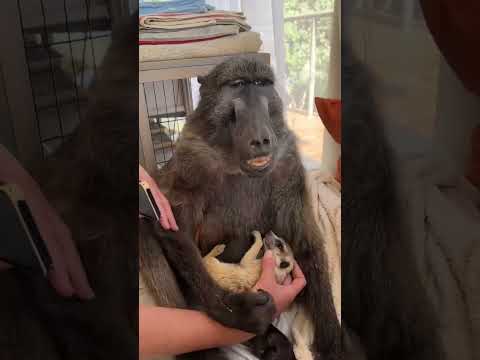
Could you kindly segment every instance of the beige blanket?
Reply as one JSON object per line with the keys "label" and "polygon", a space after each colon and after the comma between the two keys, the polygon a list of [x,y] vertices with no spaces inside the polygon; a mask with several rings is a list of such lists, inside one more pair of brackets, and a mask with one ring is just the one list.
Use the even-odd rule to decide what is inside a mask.
{"label": "beige blanket", "polygon": [[224,37],[217,39],[205,41],[181,44],[155,45],[143,45],[139,46],[139,62],[180,59],[199,58],[214,56],[232,55],[237,54],[258,52],[262,44],[259,33],[248,31],[237,35]]}
{"label": "beige blanket", "polygon": [[439,320],[439,332],[443,342],[447,359],[480,359],[480,344],[476,339],[480,338],[480,280],[478,276],[480,269],[480,192],[462,177],[449,170],[448,159],[443,158],[436,160],[432,157],[424,157],[413,161],[404,161],[400,166],[402,178],[401,184],[405,201],[403,205],[409,217],[412,230],[411,240],[422,277],[430,296]]}
{"label": "beige blanket", "polygon": [[341,320],[341,196],[340,185],[332,175],[319,171],[313,171],[308,174],[309,189],[310,188],[316,220],[324,237],[326,254],[328,258],[332,291],[338,318]]}

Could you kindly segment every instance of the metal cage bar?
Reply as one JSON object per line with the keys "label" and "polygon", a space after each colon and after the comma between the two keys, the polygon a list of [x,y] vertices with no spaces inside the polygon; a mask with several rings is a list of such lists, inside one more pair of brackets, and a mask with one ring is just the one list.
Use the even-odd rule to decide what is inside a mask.
{"label": "metal cage bar", "polygon": [[[31,84],[36,124],[42,156],[48,158],[71,135],[83,117],[87,105],[86,91],[91,81],[95,78],[100,59],[98,59],[96,46],[108,46],[111,40],[111,26],[110,5],[107,0],[93,2],[89,0],[80,1],[62,0],[51,1],[39,0],[33,3],[26,0],[16,0],[21,26],[29,78]],[[50,12],[52,6],[62,11]]]}

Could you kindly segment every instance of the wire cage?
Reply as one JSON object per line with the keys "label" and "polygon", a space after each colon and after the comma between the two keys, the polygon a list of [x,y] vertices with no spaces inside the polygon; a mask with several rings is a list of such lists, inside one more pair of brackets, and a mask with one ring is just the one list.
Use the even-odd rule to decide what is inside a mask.
{"label": "wire cage", "polygon": [[153,147],[156,167],[160,169],[172,156],[175,148],[175,144],[182,130],[186,120],[187,114],[193,110],[190,79],[179,79],[177,80],[165,80],[148,82],[141,84],[143,94],[145,101],[148,124],[151,136]]}
{"label": "wire cage", "polygon": [[111,42],[112,23],[125,5],[127,0],[113,2],[109,0],[17,0],[17,5],[33,102],[37,132],[43,158],[52,155],[65,140],[72,134],[86,114],[88,89],[96,77],[97,69],[101,64]]}
{"label": "wire cage", "polygon": [[35,2],[19,1],[18,5],[24,41],[25,50],[35,110],[37,127],[43,156],[48,157],[72,134],[85,114],[87,99],[87,90],[95,76],[98,64],[111,41],[111,14],[108,2],[77,1],[75,6],[67,8],[66,1],[51,2],[42,0]]}

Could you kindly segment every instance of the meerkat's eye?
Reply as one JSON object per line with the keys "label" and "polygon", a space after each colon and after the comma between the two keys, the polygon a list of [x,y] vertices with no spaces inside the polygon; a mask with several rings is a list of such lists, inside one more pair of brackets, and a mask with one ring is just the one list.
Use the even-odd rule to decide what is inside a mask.
{"label": "meerkat's eye", "polygon": [[282,242],[278,241],[276,242],[276,246],[278,249],[279,250],[282,252],[284,251],[284,244],[283,246]]}
{"label": "meerkat's eye", "polygon": [[230,87],[234,88],[238,88],[242,87],[246,85],[246,81],[242,79],[236,79],[238,80],[231,81],[229,84]]}
{"label": "meerkat's eye", "polygon": [[281,269],[288,268],[290,266],[290,262],[286,261],[282,261],[279,266]]}

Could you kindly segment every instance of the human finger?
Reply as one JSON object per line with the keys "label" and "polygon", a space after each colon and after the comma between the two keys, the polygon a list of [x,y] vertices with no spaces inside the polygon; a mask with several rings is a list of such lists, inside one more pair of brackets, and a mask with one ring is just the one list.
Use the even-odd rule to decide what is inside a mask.
{"label": "human finger", "polygon": [[176,222],[168,200],[159,190],[154,190],[156,200],[159,205],[160,213],[160,219],[163,227],[167,230],[171,230],[178,231],[178,227]]}
{"label": "human finger", "polygon": [[59,219],[58,219],[56,231],[57,241],[63,249],[67,270],[67,274],[71,282],[71,285],[75,293],[79,298],[87,300],[88,299],[92,299],[95,295],[93,290],[91,287],[78,251],[73,241],[69,228]]}
{"label": "human finger", "polygon": [[72,296],[74,292],[68,273],[67,266],[63,252],[58,243],[56,237],[54,222],[51,215],[52,209],[50,209],[45,199],[40,196],[35,199],[30,201],[30,205],[32,210],[32,214],[37,224],[42,238],[46,246],[51,259],[52,263],[47,275],[51,284],[60,295],[66,297]]}
{"label": "human finger", "polygon": [[275,281],[275,275],[274,270],[275,266],[275,262],[272,251],[271,250],[267,250],[264,255],[262,261],[262,271],[260,277],[260,278],[257,283],[261,283]]}
{"label": "human finger", "polygon": [[298,293],[299,292],[306,286],[306,279],[299,265],[295,261],[295,264],[292,273],[292,281],[290,285],[289,286],[290,288]]}

